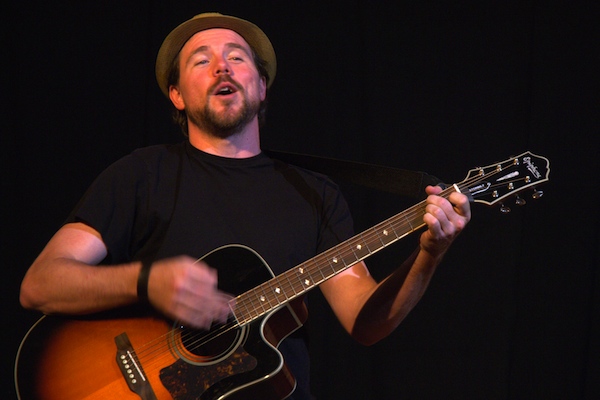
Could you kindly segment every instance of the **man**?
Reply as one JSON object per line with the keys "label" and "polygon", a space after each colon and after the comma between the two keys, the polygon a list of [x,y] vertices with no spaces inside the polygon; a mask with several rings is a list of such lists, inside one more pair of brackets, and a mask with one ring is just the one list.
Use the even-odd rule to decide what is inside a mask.
{"label": "man", "polygon": [[[158,54],[156,69],[159,86],[175,107],[179,121],[188,139],[179,145],[155,146],[138,150],[109,167],[94,183],[72,213],[31,266],[22,283],[20,301],[25,308],[38,310],[46,314],[89,314],[147,301],[157,310],[169,318],[200,329],[210,329],[214,322],[225,323],[235,310],[234,293],[225,293],[217,285],[222,278],[214,268],[198,258],[218,247],[238,243],[256,250],[277,275],[352,237],[352,222],[346,204],[336,186],[325,177],[269,159],[260,149],[259,118],[276,71],[275,53],[267,36],[254,24],[237,18],[214,13],[199,15],[180,25],[167,36]],[[420,246],[398,269],[380,283],[374,281],[364,263],[360,262],[324,282],[319,286],[341,324],[356,340],[367,345],[377,342],[394,330],[422,296],[437,266],[450,245],[470,220],[470,207],[466,195],[453,192],[447,200],[439,195],[440,187],[427,187],[427,204],[423,218],[428,228],[420,235]],[[298,382],[293,398],[309,398],[307,350],[302,335],[290,335],[279,347]]]}

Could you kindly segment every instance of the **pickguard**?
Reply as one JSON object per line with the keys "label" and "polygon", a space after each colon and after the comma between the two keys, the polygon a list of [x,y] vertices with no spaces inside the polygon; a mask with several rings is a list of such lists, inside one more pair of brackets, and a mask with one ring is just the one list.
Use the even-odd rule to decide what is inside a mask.
{"label": "pickguard", "polygon": [[162,383],[167,389],[175,400],[185,400],[200,399],[203,393],[218,382],[226,378],[253,370],[257,366],[258,362],[256,358],[252,356],[240,346],[227,358],[217,363],[206,366],[198,366],[179,360],[168,367],[162,369],[159,375]]}

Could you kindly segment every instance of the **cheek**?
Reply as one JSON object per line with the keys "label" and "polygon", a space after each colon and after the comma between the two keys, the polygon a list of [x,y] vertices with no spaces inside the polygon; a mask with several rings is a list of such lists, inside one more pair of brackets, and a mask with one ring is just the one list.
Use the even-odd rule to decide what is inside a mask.
{"label": "cheek", "polygon": [[266,87],[263,83],[263,79],[258,81],[254,81],[248,91],[251,96],[261,101],[265,100],[266,94]]}
{"label": "cheek", "polygon": [[201,80],[195,79],[189,79],[185,82],[182,82],[182,96],[186,102],[195,103],[206,102],[208,87]]}

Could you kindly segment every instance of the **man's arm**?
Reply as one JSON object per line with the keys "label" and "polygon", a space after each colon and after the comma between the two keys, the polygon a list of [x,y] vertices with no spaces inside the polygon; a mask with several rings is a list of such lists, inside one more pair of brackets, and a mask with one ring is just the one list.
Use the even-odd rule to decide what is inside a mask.
{"label": "man's arm", "polygon": [[135,280],[136,272],[133,266],[123,266],[111,268],[99,268],[95,266],[106,256],[107,250],[98,232],[83,223],[74,223],[63,226],[51,239],[26,273],[21,286],[20,301],[24,308],[35,309],[47,314],[86,314],[132,303],[136,300],[136,293],[131,290],[131,285]]}
{"label": "man's arm", "polygon": [[436,195],[442,190],[438,187],[429,187],[426,210],[424,221],[427,225],[427,230],[420,236],[420,246],[400,267],[380,283],[375,282],[364,263],[360,263],[322,284],[321,288],[326,298],[343,326],[355,339],[364,344],[372,344],[385,337],[395,329],[418,302],[426,290],[438,264],[453,241],[464,228],[470,219],[470,205],[466,196],[459,193],[450,194],[449,201]]}
{"label": "man's arm", "polygon": [[[64,226],[51,239],[27,272],[21,284],[20,301],[23,307],[40,311],[46,314],[63,314],[78,315],[98,312],[132,304],[138,301],[137,292],[137,282],[142,263],[138,262],[107,266],[96,265],[106,257],[107,250],[100,234],[92,228],[82,223],[72,223]],[[190,257],[182,256],[153,262],[148,281],[148,297],[151,304],[166,316],[200,328],[208,328],[213,320],[225,321],[230,311],[228,305],[229,296],[217,290],[217,273],[203,263],[198,263]]]}

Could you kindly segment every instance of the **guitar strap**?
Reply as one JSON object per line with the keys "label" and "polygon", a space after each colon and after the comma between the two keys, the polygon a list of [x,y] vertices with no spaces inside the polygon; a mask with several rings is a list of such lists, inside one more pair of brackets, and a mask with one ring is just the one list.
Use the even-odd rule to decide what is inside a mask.
{"label": "guitar strap", "polygon": [[422,200],[425,196],[425,186],[430,185],[441,185],[442,181],[436,177],[420,171],[414,171],[385,166],[315,156],[296,153],[283,152],[268,150],[264,150],[266,154],[275,159],[303,168],[324,174],[334,179],[339,179],[357,185],[395,194],[415,200]]}

